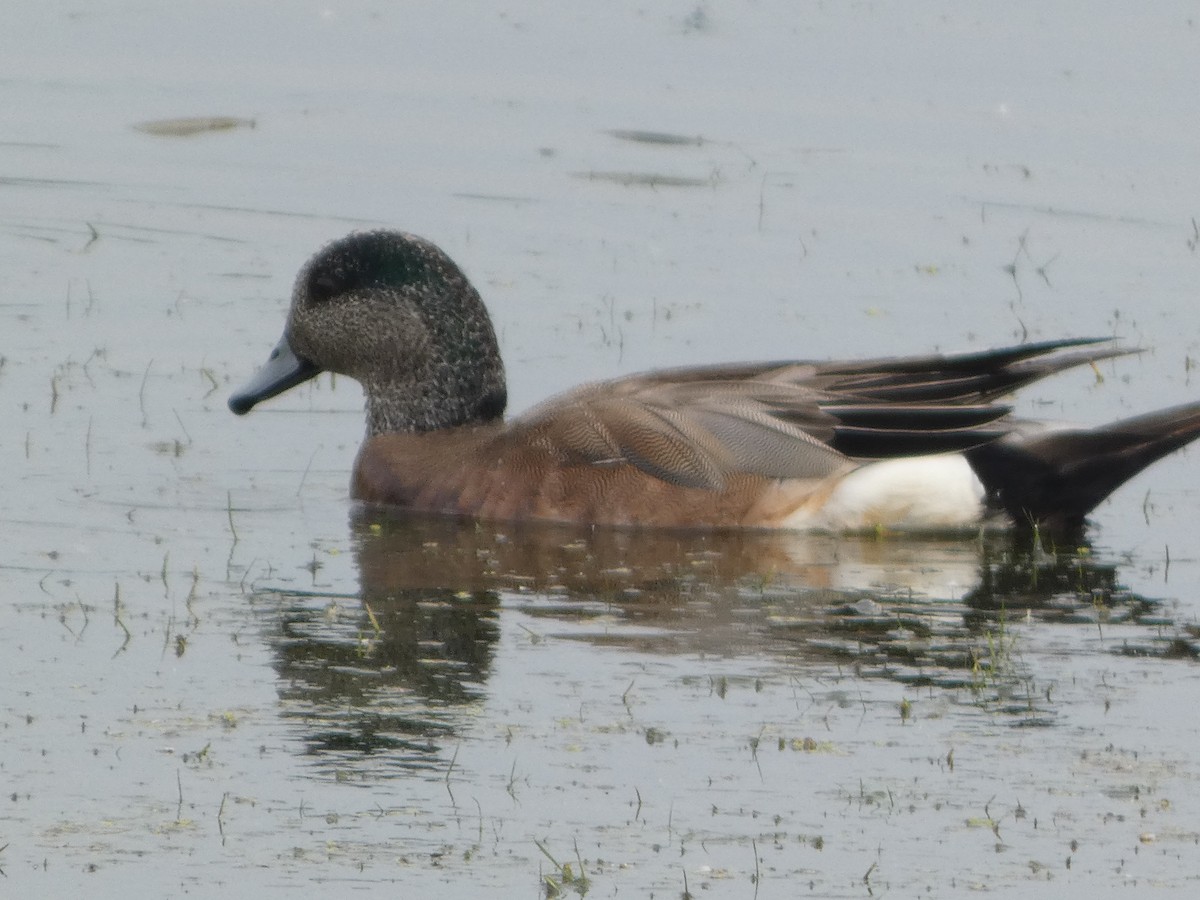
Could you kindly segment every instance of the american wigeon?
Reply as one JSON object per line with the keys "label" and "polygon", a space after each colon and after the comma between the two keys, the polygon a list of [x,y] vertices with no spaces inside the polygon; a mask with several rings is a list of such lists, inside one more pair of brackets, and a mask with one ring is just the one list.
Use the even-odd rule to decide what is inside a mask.
{"label": "american wigeon", "polygon": [[708,366],[645,373],[576,388],[506,422],[506,382],[493,326],[477,291],[442,250],[422,238],[390,230],[351,234],[322,248],[299,272],[283,337],[264,368],[228,402],[237,415],[326,369],[359,380],[366,394],[367,435],[354,467],[352,494],[363,501],[497,520],[531,519],[643,527],[766,528],[843,531],[879,528],[934,530],[966,528],[1000,517],[1019,524],[1074,527],[1113,490],[1153,461],[1200,436],[1200,402],[1088,429],[1046,430],[1012,422],[997,398],[1047,375],[1126,352],[1098,340],[1062,340],[961,355],[887,358],[853,362],[779,362]]}

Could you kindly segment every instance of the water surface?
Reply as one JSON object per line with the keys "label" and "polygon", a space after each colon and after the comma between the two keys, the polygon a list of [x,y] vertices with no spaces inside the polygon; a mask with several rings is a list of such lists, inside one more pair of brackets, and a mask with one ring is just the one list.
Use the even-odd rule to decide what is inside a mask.
{"label": "water surface", "polygon": [[441,243],[479,285],[498,325],[515,411],[586,379],[690,362],[927,352],[1074,335],[1112,335],[1147,352],[1059,377],[1022,394],[1021,413],[1095,423],[1195,397],[1197,29],[1187,5],[1092,4],[1088,11],[930,3],[915,9],[781,4],[547,7],[222,4],[162,9],[104,3],[18,5],[0,39],[0,303],[4,554],[0,555],[1,767],[8,787],[0,825],[0,867],[13,896],[338,892],[534,895],[548,887],[595,896],[961,896],[964,890],[1092,898],[1124,885],[1191,897],[1197,876],[1195,633],[1200,515],[1194,451],[1160,463],[1104,503],[1083,540],[1042,548],[998,538],[917,541],[786,536],[655,535],[461,525],[355,509],[345,491],[362,424],[358,387],[326,377],[238,421],[224,402],[277,340],[293,273],[315,247],[353,228],[388,225]]}

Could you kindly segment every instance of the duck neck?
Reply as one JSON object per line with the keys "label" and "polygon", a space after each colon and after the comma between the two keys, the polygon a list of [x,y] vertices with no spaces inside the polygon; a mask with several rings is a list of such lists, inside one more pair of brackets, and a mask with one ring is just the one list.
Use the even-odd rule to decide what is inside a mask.
{"label": "duck neck", "polygon": [[366,394],[367,437],[393,433],[420,433],[459,427],[492,423],[502,419],[506,403],[506,391],[502,381],[498,386],[469,395],[440,391],[433,393],[415,393],[410,385],[405,389],[367,389]]}

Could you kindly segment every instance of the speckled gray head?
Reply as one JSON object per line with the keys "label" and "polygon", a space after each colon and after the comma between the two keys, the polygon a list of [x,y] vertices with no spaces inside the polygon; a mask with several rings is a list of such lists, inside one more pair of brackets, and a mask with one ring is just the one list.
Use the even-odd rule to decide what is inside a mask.
{"label": "speckled gray head", "polygon": [[284,335],[263,369],[228,400],[231,410],[241,416],[259,403],[328,370],[359,380],[367,396],[368,433],[416,432],[492,421],[502,416],[507,401],[504,374],[494,330],[481,298],[455,263],[435,245],[417,236],[395,231],[355,232],[320,249],[298,273]]}

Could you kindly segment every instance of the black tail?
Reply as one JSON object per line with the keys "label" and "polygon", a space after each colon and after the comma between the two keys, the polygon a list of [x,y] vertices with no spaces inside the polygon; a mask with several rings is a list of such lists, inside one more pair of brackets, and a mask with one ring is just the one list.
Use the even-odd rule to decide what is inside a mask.
{"label": "black tail", "polygon": [[1019,524],[1037,525],[1054,531],[1080,527],[1086,515],[1119,486],[1157,460],[1200,437],[1200,403],[1192,403],[1120,421],[1092,429],[1072,429],[1025,433],[1017,431],[999,440],[967,451],[968,459],[987,491],[989,504],[1006,511]]}

